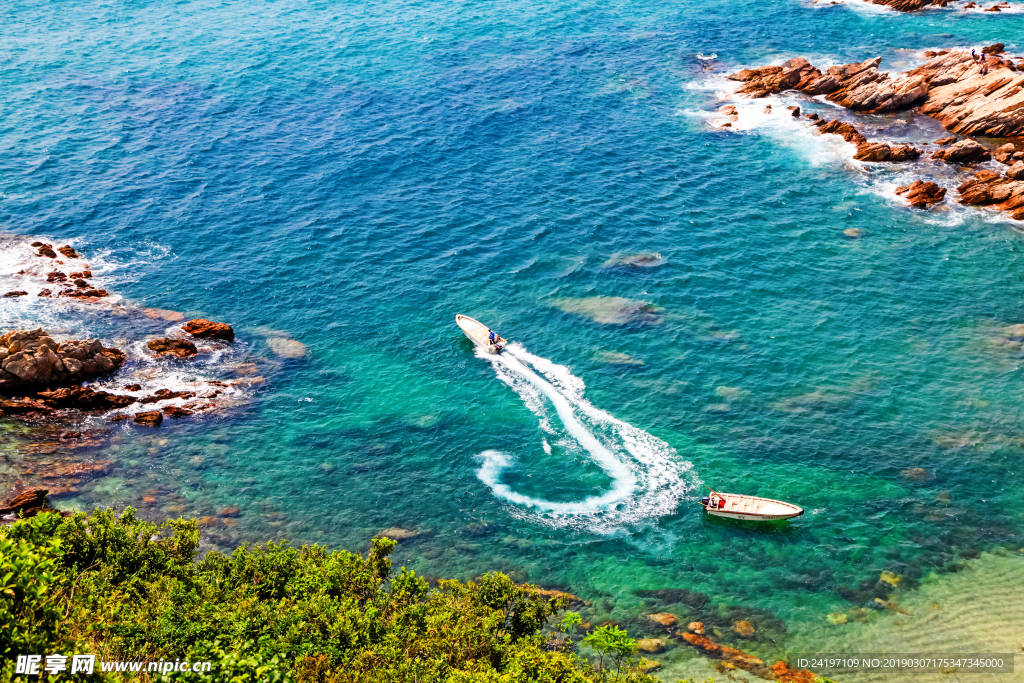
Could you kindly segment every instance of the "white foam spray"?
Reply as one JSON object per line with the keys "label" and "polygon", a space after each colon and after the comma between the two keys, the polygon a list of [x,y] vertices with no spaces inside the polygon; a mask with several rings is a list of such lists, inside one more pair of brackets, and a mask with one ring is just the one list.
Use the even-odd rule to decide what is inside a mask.
{"label": "white foam spray", "polygon": [[[532,517],[553,526],[583,528],[602,533],[610,533],[645,520],[673,513],[679,500],[694,484],[683,480],[683,474],[693,468],[691,464],[681,460],[667,443],[596,408],[583,398],[585,384],[565,367],[529,353],[520,344],[511,344],[503,354],[491,355],[478,348],[478,355],[490,361],[498,377],[514,390],[529,410],[539,418],[539,427],[559,445],[587,457],[604,471],[613,482],[608,490],[575,502],[555,502],[518,493],[500,481],[502,472],[514,465],[514,457],[502,452],[490,449],[478,455],[483,462],[476,475],[497,496],[515,505],[513,514]],[[547,412],[550,404],[565,430],[555,429]]]}

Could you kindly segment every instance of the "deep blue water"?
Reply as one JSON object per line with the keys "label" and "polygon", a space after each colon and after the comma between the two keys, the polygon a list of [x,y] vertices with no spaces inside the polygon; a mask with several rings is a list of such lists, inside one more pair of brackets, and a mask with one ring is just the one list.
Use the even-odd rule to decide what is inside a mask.
{"label": "deep blue water", "polygon": [[[801,55],[822,66],[880,56],[895,71],[920,63],[923,49],[1011,42],[1024,26],[1021,15],[933,11],[906,16],[853,3],[821,9],[802,2],[544,3],[527,0],[502,4],[403,2],[4,3],[0,61],[0,229],[8,234],[75,244],[129,313],[26,298],[0,301],[4,329],[38,324],[129,346],[172,327],[137,313],[148,306],[231,322],[240,336],[234,351],[203,366],[210,376],[237,376],[234,364],[255,362],[264,381],[220,413],[166,423],[156,433],[125,425],[87,457],[114,459],[117,468],[59,501],[66,506],[134,505],[153,518],[241,507],[240,517],[208,532],[209,548],[281,537],[358,550],[379,530],[395,526],[423,532],[400,546],[397,560],[430,576],[469,578],[496,568],[523,580],[570,589],[595,602],[588,619],[627,622],[656,605],[633,591],[673,587],[705,592],[713,604],[766,610],[791,624],[824,624],[825,613],[872,603],[869,585],[886,569],[913,581],[984,549],[1022,544],[1021,346],[1004,329],[1021,321],[1021,235],[996,214],[953,206],[923,214],[903,207],[890,191],[899,180],[942,171],[919,165],[895,170],[853,167],[841,141],[814,137],[775,101],[776,115],[759,115],[763,103],[741,104],[747,125],[737,132],[716,132],[706,122],[726,91],[726,72]],[[452,321],[458,312],[480,318],[552,368],[583,427],[613,450],[619,472],[599,466],[540,392],[475,355]],[[704,484],[794,501],[809,511],[793,523],[764,529],[704,519],[695,504]],[[512,464],[489,483],[535,500],[573,504],[634,478],[623,501],[557,517],[503,497],[480,476],[482,452],[502,451]],[[865,120],[872,131],[921,142],[940,137],[937,123],[903,115]],[[25,456],[8,425],[5,481],[13,481]],[[615,266],[616,257],[656,252],[665,263],[654,267]],[[193,371],[163,360],[149,368],[165,385]],[[4,267],[20,263],[22,240],[4,243]],[[787,647],[782,636],[746,647],[776,654]],[[703,71],[695,54],[714,52],[714,71]]]}

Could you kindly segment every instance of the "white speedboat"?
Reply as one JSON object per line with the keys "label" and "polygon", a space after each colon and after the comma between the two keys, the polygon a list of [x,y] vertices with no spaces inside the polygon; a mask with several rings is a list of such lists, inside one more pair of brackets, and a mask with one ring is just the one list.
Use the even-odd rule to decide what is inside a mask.
{"label": "white speedboat", "polygon": [[804,511],[801,507],[785,502],[761,497],[711,491],[710,495],[702,498],[701,505],[710,515],[734,519],[757,521],[784,520],[802,515]]}
{"label": "white speedboat", "polygon": [[492,331],[487,327],[478,321],[465,315],[457,314],[455,318],[457,324],[470,340],[490,353],[498,354],[505,350],[507,345],[507,341]]}

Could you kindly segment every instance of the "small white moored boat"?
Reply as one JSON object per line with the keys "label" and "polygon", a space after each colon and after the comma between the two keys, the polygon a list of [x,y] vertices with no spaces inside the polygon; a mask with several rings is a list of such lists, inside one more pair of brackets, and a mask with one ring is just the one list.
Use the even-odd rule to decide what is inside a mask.
{"label": "small white moored boat", "polygon": [[710,515],[734,519],[758,521],[783,520],[802,515],[804,511],[801,507],[781,501],[754,496],[711,491],[710,495],[702,498],[701,505]]}
{"label": "small white moored boat", "polygon": [[490,353],[498,354],[504,351],[507,345],[507,341],[492,331],[487,327],[478,321],[465,315],[457,314],[455,318],[457,324],[470,340]]}

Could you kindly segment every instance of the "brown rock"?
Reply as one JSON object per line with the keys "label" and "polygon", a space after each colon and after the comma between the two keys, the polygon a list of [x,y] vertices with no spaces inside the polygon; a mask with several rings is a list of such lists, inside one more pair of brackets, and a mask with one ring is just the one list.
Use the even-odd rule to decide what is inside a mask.
{"label": "brown rock", "polygon": [[48,489],[37,487],[33,487],[14,491],[0,504],[0,516],[15,515],[19,514],[24,517],[31,517],[50,507],[47,500]]}
{"label": "brown rock", "polygon": [[179,406],[167,406],[162,411],[169,417],[177,419],[188,416],[193,415],[193,411],[187,409]]}
{"label": "brown rock", "polygon": [[1003,52],[1005,47],[1003,43],[996,43],[981,49],[982,54],[991,55],[997,55]]}
{"label": "brown rock", "polygon": [[1016,149],[1013,143],[1006,143],[995,150],[993,154],[993,158],[1000,163],[1009,165],[1013,161],[1013,157],[1017,150]]}
{"label": "brown rock", "polygon": [[824,134],[833,134],[840,135],[843,139],[856,145],[867,142],[863,135],[851,124],[837,120],[828,121],[819,126],[819,133]]}
{"label": "brown rock", "polygon": [[217,517],[213,516],[203,516],[197,519],[197,525],[202,526],[220,526],[220,521]]}
{"label": "brown rock", "polygon": [[137,424],[155,427],[159,427],[162,423],[163,419],[163,414],[159,411],[149,411],[147,412],[141,412],[134,415],[133,419]]}
{"label": "brown rock", "polygon": [[68,279],[66,275],[62,272],[58,271],[53,271],[47,274],[47,282],[64,282]]}
{"label": "brown rock", "polygon": [[8,399],[0,396],[0,415],[7,414],[20,414],[37,412],[42,413],[51,413],[53,409],[40,401],[26,397],[22,399]]}
{"label": "brown rock", "polygon": [[785,108],[790,111],[792,116],[795,118],[799,117],[801,113],[801,107],[794,105],[788,106]]}
{"label": "brown rock", "polygon": [[934,144],[944,146],[957,142],[958,138],[954,135],[950,135],[939,139],[934,141]]}
{"label": "brown rock", "polygon": [[61,291],[58,296],[74,298],[102,298],[109,295],[108,290],[88,288],[86,289],[66,289]]}
{"label": "brown rock", "polygon": [[186,340],[170,338],[163,338],[150,341],[146,346],[151,350],[161,355],[171,355],[181,358],[188,358],[196,355],[198,351],[194,343]]}
{"label": "brown rock", "polygon": [[790,668],[785,662],[779,661],[770,668],[771,678],[782,683],[815,683],[820,679],[818,674],[806,669],[798,670]]}
{"label": "brown rock", "polygon": [[902,162],[917,159],[921,154],[920,150],[909,145],[901,144],[890,147],[888,144],[879,142],[873,143],[865,141],[859,144],[854,158],[861,161],[882,162]]}
{"label": "brown rock", "polygon": [[679,633],[681,639],[708,656],[728,662],[739,668],[749,671],[765,667],[763,661],[753,656],[736,649],[716,643],[705,636],[689,633]]}
{"label": "brown rock", "polygon": [[85,271],[71,273],[68,277],[72,279],[87,278],[91,278],[92,274],[90,270],[83,270]]}
{"label": "brown rock", "polygon": [[82,411],[91,411],[108,410],[125,407],[134,403],[137,399],[129,396],[117,395],[95,390],[88,386],[71,386],[49,391],[41,391],[37,395],[41,401],[52,408],[69,409],[74,409]]}
{"label": "brown rock", "polygon": [[236,517],[240,515],[240,508],[236,507],[226,507],[221,510],[220,513],[222,517]]}
{"label": "brown rock", "polygon": [[140,400],[141,403],[146,404],[155,403],[160,401],[178,398],[191,398],[195,396],[195,392],[181,391],[173,391],[166,389],[161,389],[156,391],[153,395],[144,398]]}
{"label": "brown rock", "polygon": [[934,182],[917,180],[910,184],[905,186],[898,187],[894,192],[898,195],[902,195],[913,208],[926,208],[930,205],[940,202],[944,199],[946,193],[946,189],[939,186]]}
{"label": "brown rock", "polygon": [[49,297],[52,295],[52,291],[49,289],[43,289],[39,292],[38,296],[41,297]]}
{"label": "brown rock", "polygon": [[754,98],[765,97],[769,95],[792,89],[804,89],[807,83],[820,78],[821,72],[808,63],[805,59],[798,57],[788,61],[781,66],[767,66],[754,69],[746,69],[731,75],[726,78],[746,83],[735,92],[742,95]]}
{"label": "brown rock", "polygon": [[665,627],[670,628],[675,626],[677,622],[677,618],[675,615],[668,613],[657,613],[655,614],[648,614],[647,617],[650,621]]}
{"label": "brown rock", "polygon": [[967,163],[972,163],[991,160],[992,154],[983,146],[979,143],[971,139],[965,139],[954,144],[946,149],[937,151],[933,153],[932,158],[958,164]]}
{"label": "brown rock", "polygon": [[764,108],[763,113],[768,114],[772,113],[772,108],[770,104],[765,106],[765,110]]}
{"label": "brown rock", "polygon": [[27,296],[28,292],[24,291],[13,291],[2,294],[2,298],[12,298],[24,296]]}
{"label": "brown rock", "polygon": [[132,384],[124,387],[125,390],[130,391],[140,391],[142,388],[140,384]]}
{"label": "brown rock", "polygon": [[1015,180],[1024,180],[1024,161],[1017,161],[1006,170],[1006,176]]}
{"label": "brown rock", "polygon": [[908,13],[920,10],[930,5],[936,5],[945,6],[944,0],[871,0],[873,4],[885,6],[895,10]]}
{"label": "brown rock", "polygon": [[690,622],[687,626],[688,630],[696,634],[700,635],[704,635],[705,630],[703,622]]}
{"label": "brown rock", "polygon": [[70,259],[79,259],[80,257],[78,253],[69,245],[65,245],[58,248],[58,251],[65,256]]}
{"label": "brown rock", "polygon": [[1024,220],[1024,181],[1006,177],[994,171],[985,169],[975,174],[974,178],[960,185],[957,189],[960,195],[959,203],[966,205],[981,206],[990,206],[1010,213],[1010,217],[1019,220]]}
{"label": "brown rock", "polygon": [[124,353],[117,349],[104,348],[98,340],[68,341],[59,344],[41,329],[15,331],[0,335],[0,393],[9,393],[13,390],[59,386],[81,382],[116,370],[125,360]]}
{"label": "brown rock", "polygon": [[220,339],[231,342],[235,339],[235,334],[233,329],[229,324],[214,322],[204,319],[195,319],[188,322],[182,329],[193,336],[201,338],[213,338]]}
{"label": "brown rock", "polygon": [[51,258],[56,258],[57,255],[49,245],[44,245],[39,247],[37,255],[44,257]]}

